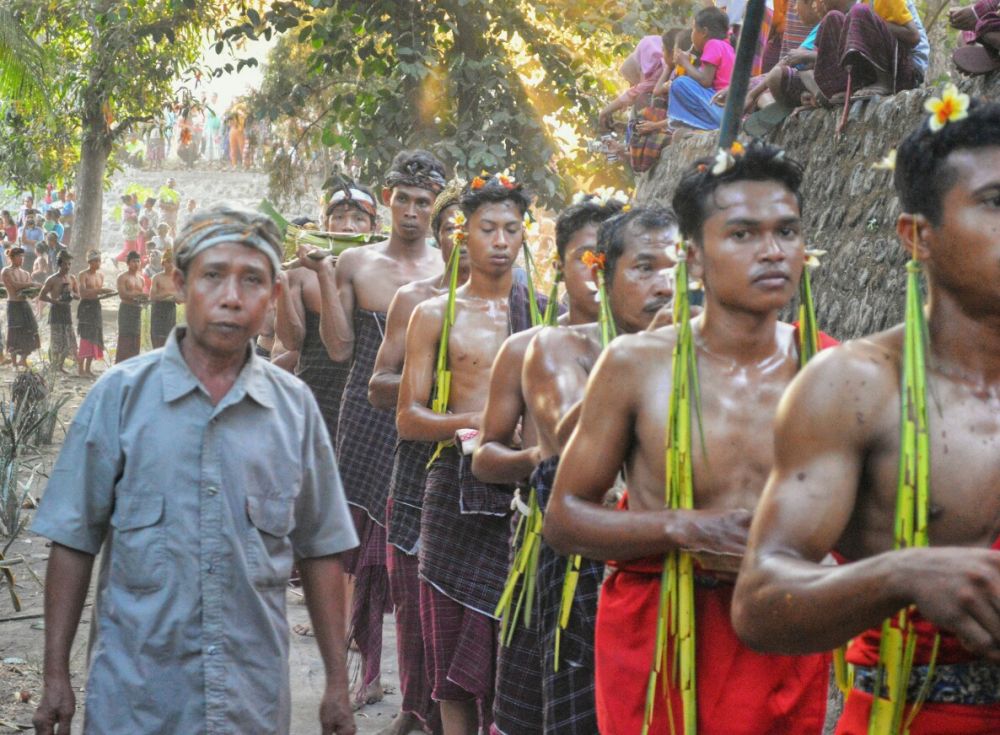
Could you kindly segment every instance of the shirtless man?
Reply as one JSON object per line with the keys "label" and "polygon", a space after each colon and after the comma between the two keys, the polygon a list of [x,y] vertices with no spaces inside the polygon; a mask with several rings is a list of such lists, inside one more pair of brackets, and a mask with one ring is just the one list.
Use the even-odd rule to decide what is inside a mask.
{"label": "shirtless man", "polygon": [[49,315],[50,337],[49,353],[51,368],[66,374],[64,366],[67,356],[75,360],[77,349],[77,342],[72,322],[71,304],[73,300],[79,298],[79,289],[76,277],[70,273],[72,257],[68,252],[60,252],[57,259],[58,271],[47,279],[39,295],[39,300],[51,304]]}
{"label": "shirtless man", "polygon": [[140,351],[141,327],[141,305],[145,301],[144,284],[140,273],[141,255],[136,251],[130,251],[126,257],[127,270],[117,277],[117,286],[120,303],[118,314],[118,338],[115,365],[138,355]]}
{"label": "shirtless man", "polygon": [[[473,477],[462,449],[450,444],[441,451],[428,471],[420,527],[420,606],[425,635],[430,645],[428,670],[432,677],[432,698],[440,704],[444,735],[468,735],[478,732],[477,706],[489,716],[493,690],[498,623],[493,616],[506,578],[511,486],[488,486]],[[470,267],[469,281],[455,292],[455,317],[446,348],[448,368],[451,375],[447,414],[430,409],[438,355],[449,298],[447,294],[422,302],[414,312],[407,331],[405,360],[399,394],[397,425],[401,439],[428,442],[451,442],[458,430],[479,428],[492,363],[508,335],[530,328],[528,289],[512,280],[512,267],[524,241],[523,217],[531,203],[521,187],[507,176],[475,177],[461,197]]]}
{"label": "shirtless man", "polygon": [[[15,245],[8,252],[11,264],[0,271],[0,276],[7,291],[8,303],[7,323],[8,329],[8,350],[11,355],[13,367],[27,367],[27,356],[40,347],[37,322],[25,295],[26,290],[37,288],[37,284],[33,281],[29,272],[22,267],[24,260],[24,248]],[[19,355],[21,359],[20,365],[18,361]]]}
{"label": "shirtless man", "polygon": [[[472,471],[483,482],[524,483],[540,460],[531,413],[527,409],[521,379],[524,356],[529,344],[544,326],[538,326],[511,336],[506,340],[493,365],[479,443],[473,455]],[[539,654],[536,616],[530,627],[519,619],[508,623],[515,626],[509,645],[501,645],[497,663],[497,687],[494,705],[494,729],[500,733],[541,733],[543,722],[541,680],[542,669]],[[597,227],[601,221],[620,212],[624,203],[614,200],[603,206],[596,200],[570,206],[560,214],[556,224],[556,249],[559,268],[563,275],[570,309],[560,320],[561,325],[578,325],[596,322],[599,310],[591,270],[582,260],[585,253],[596,249]]]}
{"label": "shirtless man", "polygon": [[368,400],[368,385],[384,333],[387,310],[396,291],[405,284],[438,275],[443,271],[439,255],[426,241],[434,199],[445,185],[443,165],[431,154],[423,150],[401,151],[392,162],[382,197],[392,214],[391,233],[387,242],[347,250],[339,258],[335,269],[329,258],[317,261],[302,256],[305,266],[317,271],[321,301],[320,336],[333,362],[352,362],[343,394],[337,426],[336,447],[339,468],[362,545],[347,566],[356,579],[351,628],[362,658],[362,674],[355,696],[356,706],[382,701],[380,668],[383,616],[390,604],[385,558],[385,508],[396,440],[394,412],[376,409]]}
{"label": "shirtless man", "polygon": [[180,298],[179,293],[173,278],[174,266],[172,249],[168,248],[162,254],[161,259],[162,271],[153,276],[151,282],[149,296],[151,304],[150,323],[151,342],[154,349],[164,346],[169,335],[176,323],[176,306]]}
{"label": "shirtless man", "polygon": [[[401,713],[379,735],[400,735],[426,728],[431,732],[439,731],[439,718],[431,698],[431,685],[425,667],[428,652],[420,617],[418,563],[419,530],[427,463],[434,448],[433,443],[401,440],[397,442],[390,482],[386,512],[387,550],[386,563],[397,630],[397,660],[402,698]],[[369,387],[369,401],[377,408],[395,412],[404,360],[406,332],[412,313],[419,303],[449,292],[450,275],[446,267],[444,274],[405,285],[398,290],[389,307],[385,337],[379,349]],[[442,261],[448,264],[454,246],[455,220],[462,183],[454,180],[436,198],[431,218],[431,230],[441,250]],[[460,254],[458,282],[463,285],[468,279],[468,254]]]}
{"label": "shirtless man", "polygon": [[[973,101],[968,117],[932,133],[926,122],[909,134],[898,150],[894,182],[903,208],[896,227],[903,247],[925,266],[928,279],[928,417],[930,428],[930,501],[928,529],[931,547],[894,551],[894,519],[900,458],[900,389],[904,332],[902,326],[850,343],[821,357],[791,385],[777,418],[777,459],[755,521],[734,602],[734,623],[739,634],[756,649],[799,653],[831,649],[853,638],[846,657],[856,671],[837,733],[866,733],[882,622],[902,608],[916,605],[919,634],[910,690],[925,683],[932,633],[942,634],[934,679],[909,733],[1000,733],[1000,552],[1000,452],[1000,237],[1000,105]],[[833,551],[849,564],[821,567],[820,560]]]}
{"label": "shirtless man", "polygon": [[[295,372],[312,390],[321,409],[331,440],[335,443],[341,398],[350,367],[350,361],[332,362],[320,337],[320,325],[322,309],[319,280],[315,271],[307,267],[297,267],[285,272],[282,277],[283,289],[277,302],[274,323],[274,333],[285,348],[299,353]],[[377,219],[375,197],[367,187],[351,181],[348,186],[333,193],[325,212],[327,226],[331,232],[356,233],[370,233],[375,230]]]}
{"label": "shirtless man", "polygon": [[92,370],[93,359],[103,359],[104,344],[103,339],[103,321],[100,297],[113,291],[104,287],[103,275],[100,271],[101,256],[98,250],[90,250],[87,254],[88,267],[77,274],[81,298],[77,314],[79,336],[78,369],[80,377],[94,377]]}
{"label": "shirtless man", "polygon": [[[616,570],[602,587],[595,636],[596,700],[600,731],[606,735],[634,735],[642,730],[649,677],[652,669],[664,554],[679,548],[722,554],[742,554],[752,511],[762,490],[774,455],[770,428],[780,396],[799,368],[794,328],[777,320],[795,294],[804,259],[798,192],[802,169],[771,145],[752,144],[718,175],[712,158],[697,162],[681,180],[672,202],[687,243],[691,275],[705,282],[705,309],[692,323],[700,388],[700,411],[691,418],[696,435],[691,442],[695,510],[664,509],[666,432],[671,394],[671,356],[677,336],[673,326],[620,338],[604,352],[588,381],[579,422],[562,456],[545,520],[545,537],[557,552],[616,562]],[[697,728],[702,735],[756,735],[769,732],[810,735],[820,732],[824,720],[829,658],[762,656],[739,644],[728,618],[732,587],[725,577],[700,567],[695,589]],[[650,732],[660,735],[681,728],[684,709],[677,689],[669,684],[667,696],[657,695]],[[622,470],[629,490],[627,512],[603,507],[601,501]]]}
{"label": "shirtless man", "polygon": [[[561,631],[559,668],[556,672],[555,646],[567,561],[543,541],[540,550],[537,589],[540,631],[538,652],[546,735],[587,735],[598,732],[594,694],[594,631],[598,596],[605,569],[604,563],[582,558],[567,628]],[[531,479],[540,505],[545,510],[561,452],[579,414],[574,409],[582,399],[587,378],[602,350],[600,326],[593,324],[567,329],[544,330],[533,340],[526,353],[522,375],[522,388],[536,431],[540,461]],[[605,256],[608,299],[617,332],[628,335],[648,328],[673,295],[674,250],[677,239],[676,218],[664,209],[636,209],[602,224],[598,238],[591,225],[587,239],[596,238],[599,252]]]}

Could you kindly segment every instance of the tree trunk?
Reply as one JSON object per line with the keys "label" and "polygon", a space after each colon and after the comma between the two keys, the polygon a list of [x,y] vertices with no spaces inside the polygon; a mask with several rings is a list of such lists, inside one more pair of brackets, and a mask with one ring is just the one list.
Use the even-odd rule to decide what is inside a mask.
{"label": "tree trunk", "polygon": [[[103,196],[104,178],[108,160],[111,152],[111,143],[108,135],[89,129],[85,120],[79,167],[75,182],[77,201],[72,232],[71,251],[78,264],[84,263],[86,251],[91,248],[100,249],[103,214]],[[98,123],[103,126],[103,119]]]}

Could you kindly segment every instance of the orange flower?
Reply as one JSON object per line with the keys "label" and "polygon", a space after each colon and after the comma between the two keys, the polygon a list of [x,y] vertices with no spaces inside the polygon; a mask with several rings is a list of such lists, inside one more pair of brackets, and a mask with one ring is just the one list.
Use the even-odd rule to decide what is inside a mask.
{"label": "orange flower", "polygon": [[741,155],[745,153],[745,149],[743,145],[738,141],[734,141],[730,148],[730,152],[734,155]]}
{"label": "orange flower", "polygon": [[487,183],[485,179],[480,176],[476,176],[471,182],[469,187],[473,190],[478,190],[484,187]]}
{"label": "orange flower", "polygon": [[602,253],[598,254],[591,250],[586,250],[582,257],[582,262],[593,271],[602,271],[605,269],[606,261],[606,256]]}
{"label": "orange flower", "polygon": [[498,174],[497,177],[498,182],[506,189],[511,190],[515,188],[515,183],[508,177],[502,174]]}

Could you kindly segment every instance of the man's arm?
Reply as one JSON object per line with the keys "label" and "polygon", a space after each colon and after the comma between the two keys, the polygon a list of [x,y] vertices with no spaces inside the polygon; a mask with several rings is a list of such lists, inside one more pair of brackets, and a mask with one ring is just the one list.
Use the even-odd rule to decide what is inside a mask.
{"label": "man's arm", "polygon": [[[1000,661],[1000,612],[995,601],[1000,599],[1000,554],[984,549],[938,547],[885,552],[841,566],[821,566],[820,561],[837,543],[853,515],[872,428],[899,397],[895,371],[855,353],[857,346],[850,345],[821,355],[792,383],[780,406],[777,420],[775,465],[752,525],[748,549],[737,583],[733,606],[733,621],[738,634],[755,649],[795,654],[830,650],[913,603],[927,619],[955,633],[970,651]],[[891,543],[891,527],[885,527],[886,543]]]}
{"label": "man's arm", "polygon": [[282,274],[283,287],[277,299],[274,323],[274,332],[278,339],[290,350],[301,351],[305,336],[305,317],[302,296],[303,289],[300,276],[293,271]]}
{"label": "man's arm", "polygon": [[33,719],[36,733],[46,735],[53,733],[69,735],[71,721],[75,711],[75,696],[72,689],[69,668],[70,654],[89,586],[95,556],[53,542],[47,566],[45,593],[45,621],[44,688],[42,697]]}
{"label": "man's arm", "polygon": [[55,304],[56,302],[50,295],[55,285],[55,281],[59,279],[59,275],[54,275],[47,278],[38,297],[39,300],[51,304]]}
{"label": "man's arm", "polygon": [[488,395],[483,414],[479,441],[473,455],[472,466],[473,474],[481,481],[489,483],[513,483],[526,479],[540,460],[539,450],[537,446],[520,449],[513,448],[515,432],[525,412],[521,376],[525,350],[533,334],[520,333],[511,336],[504,342],[492,366]]}
{"label": "man's arm", "polygon": [[336,267],[329,257],[318,260],[307,257],[313,249],[303,246],[298,250],[298,256],[303,266],[315,271],[318,278],[321,298],[320,335],[331,360],[338,362],[345,362],[352,359],[354,342],[353,322],[354,304],[353,276],[360,257],[359,253],[346,250],[338,259]]}
{"label": "man's arm", "polygon": [[606,491],[612,487],[634,444],[637,409],[644,399],[642,380],[636,373],[642,363],[631,346],[636,340],[649,339],[649,335],[634,335],[621,338],[606,349],[591,375],[585,394],[579,422],[562,456],[544,522],[544,537],[559,554],[580,554],[588,558],[626,560],[661,554],[680,547],[706,549],[737,553],[742,551],[750,514],[743,512],[652,510],[631,510],[624,512],[604,507],[602,503]]}
{"label": "man's arm", "polygon": [[345,574],[340,554],[323,557],[300,559],[298,563],[306,602],[316,639],[324,665],[326,677],[326,686],[320,708],[320,720],[323,734],[354,735],[356,729],[350,702],[346,658],[346,625],[343,602],[346,594]]}
{"label": "man's arm", "polygon": [[438,414],[429,407],[435,376],[437,351],[440,338],[443,315],[443,307],[438,300],[421,303],[414,312],[406,334],[406,349],[397,410],[397,428],[400,439],[422,441],[446,441],[452,439],[456,431],[465,428],[478,428],[480,423],[480,413]]}
{"label": "man's arm", "polygon": [[406,348],[406,335],[408,323],[416,304],[416,295],[407,292],[408,290],[400,289],[393,298],[387,314],[387,323],[384,337],[378,352],[369,384],[368,397],[369,401],[374,407],[384,410],[396,410]]}

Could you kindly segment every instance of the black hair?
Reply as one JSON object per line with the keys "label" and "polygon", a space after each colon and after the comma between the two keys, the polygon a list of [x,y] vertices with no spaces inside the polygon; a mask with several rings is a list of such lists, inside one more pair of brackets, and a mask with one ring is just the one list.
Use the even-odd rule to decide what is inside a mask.
{"label": "black hair", "polygon": [[662,41],[664,53],[664,58],[669,65],[672,61],[670,54],[673,50],[677,48],[677,43],[678,39],[685,30],[683,27],[673,27],[664,32],[662,36]]}
{"label": "black hair", "polygon": [[423,149],[411,149],[398,152],[393,159],[386,177],[386,186],[390,188],[400,185],[408,185],[425,186],[429,183],[434,184],[433,189],[435,193],[443,189],[446,183],[446,171],[442,162],[432,153]]}
{"label": "black hair", "polygon": [[574,235],[583,228],[591,224],[598,225],[622,212],[624,204],[613,199],[604,204],[595,196],[590,196],[580,202],[571,205],[558,214],[555,226],[555,237],[557,250],[560,261],[564,262],[567,248]]}
{"label": "black hair", "polygon": [[697,13],[694,23],[696,27],[704,29],[710,38],[722,40],[727,37],[729,30],[729,19],[727,14],[718,8],[713,6],[704,8]]}
{"label": "black hair", "polygon": [[697,161],[682,175],[672,198],[672,205],[678,221],[682,237],[700,246],[704,221],[711,215],[714,193],[720,186],[741,181],[773,181],[783,185],[795,196],[801,211],[803,199],[800,190],[805,170],[799,163],[786,156],[782,149],[761,141],[754,141],[745,148],[744,152],[733,156],[733,164],[724,172],[718,175],[711,172],[716,163],[715,158],[704,158]]}
{"label": "black hair", "polygon": [[[337,191],[342,190],[349,194],[350,189],[355,189],[362,192],[371,197],[372,202],[378,202],[371,188],[344,176],[334,174],[324,185],[324,189],[328,190],[331,195]],[[326,218],[330,217],[334,208],[343,204],[348,205],[367,215],[371,222],[371,227],[375,228],[376,216],[366,210],[349,196],[336,202],[329,203],[323,213]]]}
{"label": "black hair", "polygon": [[[512,201],[522,216],[527,212],[531,205],[531,200],[529,195],[520,184],[516,184],[509,188],[502,183],[497,176],[492,176],[481,186],[474,188],[471,183],[465,187],[459,201],[461,209],[467,218],[471,218],[472,214],[479,208],[485,204]],[[472,183],[482,180],[478,177]]]}
{"label": "black hair", "polygon": [[973,98],[970,102],[967,118],[947,123],[940,131],[930,131],[929,118],[908,134],[898,148],[894,176],[894,183],[904,211],[911,214],[922,214],[934,225],[940,224],[943,208],[943,198],[956,182],[956,173],[946,160],[953,151],[964,149],[969,150],[1000,146],[1000,104]]}
{"label": "black hair", "polygon": [[141,254],[136,251],[129,251],[126,257],[126,261],[137,260],[141,260]]}
{"label": "black hair", "polygon": [[605,255],[605,282],[609,289],[613,283],[619,259],[625,252],[628,233],[636,231],[643,232],[677,226],[677,218],[670,209],[658,206],[636,207],[608,219],[601,224],[598,234],[598,251]]}
{"label": "black hair", "polygon": [[294,225],[298,227],[303,227],[309,224],[316,224],[314,219],[304,215],[293,218],[290,222]]}

